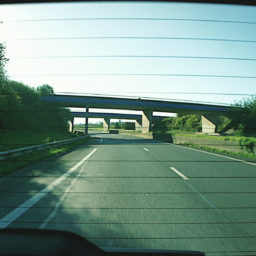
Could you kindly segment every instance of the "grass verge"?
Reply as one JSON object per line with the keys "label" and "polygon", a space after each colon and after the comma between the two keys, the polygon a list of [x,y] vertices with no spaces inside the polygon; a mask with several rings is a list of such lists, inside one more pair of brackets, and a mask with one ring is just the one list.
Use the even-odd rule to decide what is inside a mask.
{"label": "grass verge", "polygon": [[19,169],[27,166],[40,161],[53,157],[59,156],[69,152],[73,149],[85,143],[89,140],[89,137],[68,144],[62,145],[52,148],[34,152],[30,153],[24,155],[9,159],[1,160],[0,163],[0,177],[11,173]]}
{"label": "grass verge", "polygon": [[256,155],[252,153],[238,152],[233,152],[225,150],[223,150],[211,147],[205,146],[196,145],[191,143],[178,143],[178,145],[186,146],[189,147],[206,151],[211,152],[217,153],[221,155],[227,156],[231,156],[236,158],[240,160],[252,161],[256,161]]}
{"label": "grass verge", "polygon": [[76,137],[78,136],[74,134],[73,133],[60,131],[44,130],[30,131],[22,130],[18,130],[16,131],[4,131],[0,133],[0,140],[1,142],[0,147],[0,151],[5,151],[18,148],[47,143],[57,141],[63,140]]}
{"label": "grass verge", "polygon": [[172,130],[167,132],[168,133],[172,135],[183,136],[187,137],[202,138],[213,140],[224,141],[233,141],[241,143],[241,142],[245,141],[249,142],[250,141],[255,143],[256,145],[256,139],[255,137],[241,136],[235,136],[237,135],[231,136],[227,135],[225,136],[219,135],[221,136],[215,136],[204,134],[199,134],[192,132],[185,132]]}
{"label": "grass verge", "polygon": [[130,130],[120,129],[116,129],[121,133],[125,133],[138,134],[142,134],[142,131]]}
{"label": "grass verge", "polygon": [[139,137],[148,139],[152,139],[153,138],[153,134],[152,132],[144,133],[140,132],[142,131],[128,130],[119,130],[119,133],[122,134],[127,135],[131,135]]}

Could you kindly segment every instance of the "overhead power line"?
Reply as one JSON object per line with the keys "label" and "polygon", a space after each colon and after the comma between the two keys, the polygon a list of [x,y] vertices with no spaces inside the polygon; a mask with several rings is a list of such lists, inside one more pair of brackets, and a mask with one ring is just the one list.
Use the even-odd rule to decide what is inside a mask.
{"label": "overhead power line", "polygon": [[9,57],[9,59],[23,59],[21,60],[28,59],[55,59],[62,58],[60,59],[67,58],[162,58],[169,59],[167,58],[182,59],[202,59],[221,60],[227,60],[246,61],[256,61],[256,58],[247,58],[231,57],[227,57],[207,56],[183,56],[165,55],[167,56],[161,55],[84,55],[80,56],[78,55],[75,55],[71,56],[33,56]]}
{"label": "overhead power line", "polygon": [[248,43],[256,43],[256,40],[246,40],[238,39],[218,38],[213,38],[193,37],[175,37],[155,36],[79,36],[75,37],[48,37],[20,38],[14,38],[4,40],[6,41],[31,41],[52,40],[118,40],[169,40],[182,40],[201,41],[210,41],[227,42]]}
{"label": "overhead power line", "polygon": [[32,74],[11,75],[9,76],[11,77],[60,77],[89,76],[152,76],[173,77],[195,77],[216,78],[227,78],[246,79],[256,79],[256,76],[252,76],[232,75],[220,75],[200,74],[186,74],[156,73],[126,73],[128,74],[122,73],[88,73],[66,74],[62,73],[64,74],[36,74],[32,75]]}
{"label": "overhead power line", "polygon": [[81,17],[79,18],[53,18],[33,19],[26,19],[8,20],[4,21],[4,23],[8,23],[27,22],[37,22],[68,21],[118,21],[122,21],[120,20],[127,21],[175,21],[190,22],[194,22],[215,23],[223,23],[238,24],[242,24],[255,25],[256,21],[248,21],[228,20],[207,19],[203,19],[183,18],[163,18],[143,17],[103,17],[85,18]]}

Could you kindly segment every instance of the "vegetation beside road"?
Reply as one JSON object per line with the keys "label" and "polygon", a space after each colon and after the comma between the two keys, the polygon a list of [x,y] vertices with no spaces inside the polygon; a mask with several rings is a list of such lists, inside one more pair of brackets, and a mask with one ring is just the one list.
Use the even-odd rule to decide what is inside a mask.
{"label": "vegetation beside road", "polygon": [[[0,43],[0,151],[4,151],[17,148],[63,140],[79,136],[69,132],[69,126],[68,122],[72,118],[69,109],[59,107],[51,103],[42,102],[41,97],[53,94],[54,92],[52,87],[46,84],[32,88],[20,82],[10,80],[6,74],[5,65],[8,61],[5,57],[5,49],[4,45]],[[26,154],[12,159],[0,161],[0,176],[6,174],[35,162],[66,152],[80,144],[85,142],[85,138],[81,140],[64,145],[57,146],[53,148]]]}
{"label": "vegetation beside road", "polygon": [[60,140],[67,139],[76,136],[69,133],[69,125],[68,123],[71,119],[71,115],[69,110],[64,108],[58,107],[54,104],[41,101],[41,97],[53,94],[54,92],[52,87],[46,84],[39,86],[36,88],[32,88],[20,82],[10,80],[6,74],[5,65],[8,61],[5,57],[5,47],[0,43],[0,142],[0,151],[17,148]]}
{"label": "vegetation beside road", "polygon": [[[97,129],[103,129],[103,123],[101,122],[99,123],[89,123],[88,126],[89,130],[90,128]],[[80,130],[84,130],[85,128],[85,124],[81,124],[82,123],[78,124],[75,124],[74,127],[74,131],[75,129]]]}
{"label": "vegetation beside road", "polygon": [[[110,125],[110,129],[127,130],[135,131],[135,123],[133,122],[122,122],[120,119],[119,122],[111,122]],[[95,129],[102,130],[103,128],[103,122],[99,122],[101,123],[96,123],[90,124],[89,122],[88,127],[90,129]],[[74,130],[84,130],[84,124],[75,124],[74,126]]]}
{"label": "vegetation beside road", "polygon": [[50,95],[54,93],[53,89],[48,85],[43,85],[36,88],[32,88],[22,83],[14,81],[11,81],[7,79],[0,79],[0,132],[13,131],[13,132],[20,131],[29,131],[32,133],[36,131],[45,131],[47,137],[47,131],[65,132],[68,131],[69,127],[68,121],[71,120],[70,110],[58,107],[51,103],[47,103],[40,100],[42,96]]}
{"label": "vegetation beside road", "polygon": [[135,123],[133,122],[123,122],[119,120],[119,122],[112,122],[110,126],[111,130],[112,128],[114,129],[129,130],[135,130]]}
{"label": "vegetation beside road", "polygon": [[202,150],[212,152],[218,153],[222,155],[228,156],[235,157],[242,160],[253,161],[253,162],[256,161],[256,154],[252,153],[240,152],[234,152],[226,150],[223,150],[212,147],[207,146],[197,145],[190,143],[179,143],[179,145],[187,146],[193,148]]}
{"label": "vegetation beside road", "polygon": [[76,135],[72,133],[68,132],[62,132],[52,131],[50,130],[46,132],[41,130],[37,131],[32,131],[19,130],[15,131],[5,131],[0,133],[0,142],[1,140],[0,148],[0,152],[18,148],[41,144],[63,140],[72,138],[76,137]]}
{"label": "vegetation beside road", "polygon": [[[252,134],[256,134],[256,98],[254,97],[249,98],[234,104],[236,109],[225,113],[225,116],[221,115],[218,118],[217,133],[223,134],[228,130],[232,128],[234,131],[234,135],[243,136]],[[153,118],[153,131],[168,131],[177,130],[185,132],[200,132],[202,127],[201,120],[201,115],[190,115],[180,114],[176,117],[170,117],[161,119]]]}
{"label": "vegetation beside road", "polygon": [[[230,154],[234,156],[243,157],[254,160],[256,151],[256,98],[252,98],[233,104],[237,107],[235,111],[226,112],[226,116],[219,116],[219,120],[217,128],[217,132],[221,134],[218,136],[204,134],[200,134],[201,130],[201,119],[199,115],[179,115],[176,117],[170,117],[162,119],[154,119],[152,127],[153,129],[154,138],[157,139],[169,142],[173,142],[173,137],[187,137],[188,140],[181,139],[187,142],[186,145],[227,154]],[[209,140],[214,141],[210,148],[204,145],[193,145],[193,138],[198,138],[204,140]],[[226,148],[233,146],[223,142],[223,151],[220,147],[218,141],[238,143],[234,146],[241,152],[233,152],[231,147],[229,152]],[[225,134],[226,131],[232,129],[233,130],[232,135]],[[196,141],[197,144],[201,141]]]}
{"label": "vegetation beside road", "polygon": [[89,137],[81,139],[68,144],[60,145],[56,147],[42,150],[30,153],[10,159],[1,160],[0,173],[0,177],[11,173],[19,169],[30,165],[37,162],[47,159],[49,160],[53,157],[59,156],[63,154],[67,153],[73,149],[85,143],[89,140]]}
{"label": "vegetation beside road", "polygon": [[250,144],[252,145],[256,145],[256,137],[238,136],[239,135],[231,136],[214,136],[206,134],[184,133],[186,132],[173,130],[166,132],[172,135],[178,135],[187,137],[202,138],[218,141],[232,141],[239,142],[239,143],[241,146],[246,144],[246,145]]}

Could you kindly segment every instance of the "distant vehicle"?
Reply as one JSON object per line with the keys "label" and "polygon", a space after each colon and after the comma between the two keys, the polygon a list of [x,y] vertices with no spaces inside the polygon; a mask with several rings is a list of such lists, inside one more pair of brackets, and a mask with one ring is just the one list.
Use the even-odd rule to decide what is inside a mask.
{"label": "distant vehicle", "polygon": [[108,131],[110,132],[108,133],[114,134],[118,134],[120,132],[117,130],[112,129]]}

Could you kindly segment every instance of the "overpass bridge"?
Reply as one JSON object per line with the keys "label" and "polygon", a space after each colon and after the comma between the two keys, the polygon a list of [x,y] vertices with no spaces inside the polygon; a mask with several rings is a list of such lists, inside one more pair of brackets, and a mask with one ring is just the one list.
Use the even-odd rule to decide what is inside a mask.
{"label": "overpass bridge", "polygon": [[[73,132],[74,121],[74,117],[94,118],[103,118],[103,127],[105,132],[107,132],[109,130],[110,126],[110,119],[120,119],[131,120],[135,120],[135,122],[141,124],[142,120],[142,115],[132,114],[111,113],[107,113],[91,112],[73,112],[72,110],[71,114],[73,118],[72,119],[72,130]],[[87,129],[86,127],[85,129]]]}
{"label": "overpass bridge", "polygon": [[[219,104],[201,103],[189,101],[182,101],[158,99],[127,97],[121,97],[93,95],[83,95],[61,94],[52,94],[54,95],[45,96],[41,97],[43,101],[53,103],[58,106],[69,107],[86,108],[86,113],[89,113],[89,108],[113,109],[142,111],[141,122],[136,121],[136,129],[140,129],[144,133],[150,132],[152,120],[153,114],[152,116],[153,111],[174,113],[191,114],[202,114],[202,132],[207,133],[215,133],[219,114],[233,110],[235,108],[227,105]],[[86,123],[88,128],[88,117],[86,117]]]}

